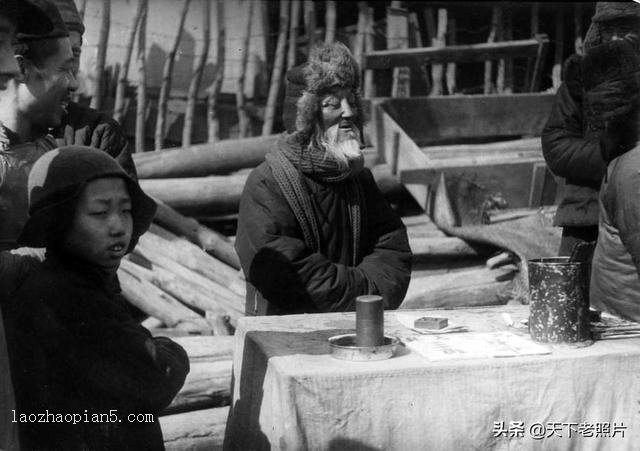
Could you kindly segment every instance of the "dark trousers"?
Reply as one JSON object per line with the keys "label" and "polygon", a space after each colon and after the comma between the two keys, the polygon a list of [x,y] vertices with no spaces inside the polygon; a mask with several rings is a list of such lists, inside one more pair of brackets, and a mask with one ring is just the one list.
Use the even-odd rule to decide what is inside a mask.
{"label": "dark trousers", "polygon": [[559,251],[559,256],[569,256],[571,253],[575,245],[582,242],[587,242],[596,241],[598,236],[598,226],[583,226],[581,227],[563,227],[563,229]]}

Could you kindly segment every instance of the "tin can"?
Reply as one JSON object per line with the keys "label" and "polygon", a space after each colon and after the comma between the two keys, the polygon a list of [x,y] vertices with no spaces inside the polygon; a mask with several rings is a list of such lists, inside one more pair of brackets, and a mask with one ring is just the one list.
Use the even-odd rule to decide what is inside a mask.
{"label": "tin can", "polygon": [[356,298],[356,345],[364,347],[367,346],[379,346],[383,344],[384,338],[384,311],[382,297],[377,295],[364,295]]}

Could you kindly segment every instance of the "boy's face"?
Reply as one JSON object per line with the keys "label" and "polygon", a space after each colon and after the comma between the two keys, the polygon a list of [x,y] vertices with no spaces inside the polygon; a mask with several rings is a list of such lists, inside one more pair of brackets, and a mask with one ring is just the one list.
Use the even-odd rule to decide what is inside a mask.
{"label": "boy's face", "polygon": [[124,179],[115,177],[97,179],[88,183],[79,198],[71,228],[65,238],[63,248],[74,256],[98,266],[109,271],[116,271],[129,246],[133,230],[132,205]]}

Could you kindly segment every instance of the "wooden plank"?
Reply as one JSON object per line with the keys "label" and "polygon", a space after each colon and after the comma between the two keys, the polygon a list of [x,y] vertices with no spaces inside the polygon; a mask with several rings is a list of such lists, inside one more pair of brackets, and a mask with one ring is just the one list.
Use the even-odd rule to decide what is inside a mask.
{"label": "wooden plank", "polygon": [[416,66],[429,63],[444,63],[451,62],[462,63],[501,59],[509,57],[523,57],[536,56],[541,42],[536,39],[520,40],[452,46],[439,48],[427,47],[408,49],[381,50],[369,52],[365,55],[365,69],[388,69],[393,67],[410,66]]}
{"label": "wooden plank", "polygon": [[435,257],[454,256],[474,256],[478,255],[477,250],[472,247],[462,239],[455,237],[449,237],[445,236],[437,237],[409,237],[409,243],[414,256],[421,255],[426,255]]}
{"label": "wooden plank", "polygon": [[217,451],[222,450],[225,430],[230,407],[226,406],[165,416],[159,418],[165,445],[167,451],[181,451],[185,450],[202,451]]}
{"label": "wooden plank", "polygon": [[382,107],[415,143],[421,146],[450,143],[464,139],[473,139],[495,137],[503,137],[540,136],[551,109],[554,98],[552,93],[536,94],[524,93],[526,94],[423,97],[415,97],[407,99],[386,99],[379,103]]}
{"label": "wooden plank", "polygon": [[229,405],[230,401],[230,392],[232,368],[232,359],[220,361],[199,363],[190,363],[190,371],[183,386],[167,408],[160,414],[163,415],[192,410]]}

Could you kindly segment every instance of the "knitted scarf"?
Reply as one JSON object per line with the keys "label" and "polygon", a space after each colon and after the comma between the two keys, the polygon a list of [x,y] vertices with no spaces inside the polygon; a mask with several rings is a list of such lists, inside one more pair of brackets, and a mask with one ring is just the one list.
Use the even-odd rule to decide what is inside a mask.
{"label": "knitted scarf", "polygon": [[352,240],[352,265],[356,266],[359,262],[360,242],[362,224],[363,196],[361,184],[351,169],[345,169],[341,167],[335,157],[323,150],[307,146],[307,141],[301,133],[296,132],[289,134],[285,134],[266,157],[275,179],[280,187],[302,230],[305,243],[308,247],[316,252],[320,252],[321,244],[320,229],[310,196],[304,183],[304,176],[326,183],[340,183],[344,191],[344,197],[348,206]]}

